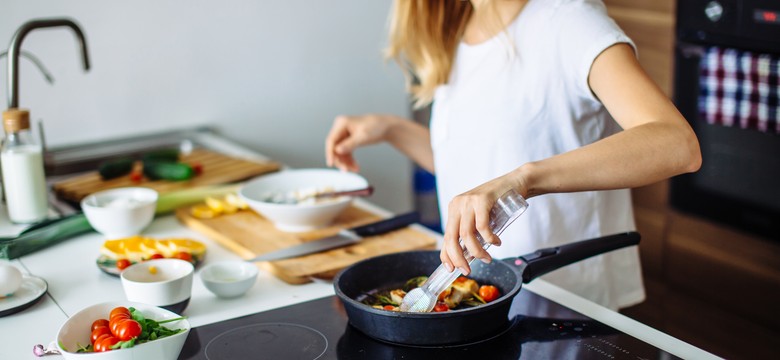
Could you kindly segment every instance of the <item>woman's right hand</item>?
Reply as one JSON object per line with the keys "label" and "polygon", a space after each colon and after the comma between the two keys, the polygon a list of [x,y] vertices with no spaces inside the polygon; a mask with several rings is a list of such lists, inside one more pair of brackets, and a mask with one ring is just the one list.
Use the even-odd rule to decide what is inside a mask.
{"label": "woman's right hand", "polygon": [[333,125],[326,139],[325,149],[327,166],[336,167],[341,170],[356,172],[360,169],[353,155],[353,151],[360,146],[375,144],[386,140],[391,127],[399,119],[394,116],[374,114],[365,114],[367,115],[350,116],[342,115],[335,118]]}

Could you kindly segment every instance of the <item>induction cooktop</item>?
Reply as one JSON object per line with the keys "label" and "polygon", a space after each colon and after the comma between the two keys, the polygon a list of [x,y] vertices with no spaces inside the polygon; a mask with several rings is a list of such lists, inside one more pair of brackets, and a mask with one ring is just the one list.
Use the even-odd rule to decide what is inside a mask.
{"label": "induction cooktop", "polygon": [[179,360],[194,359],[221,360],[226,359],[425,359],[517,359],[680,359],[671,354],[529,291],[521,291],[514,299],[506,326],[497,333],[479,341],[449,346],[413,347],[379,341],[369,337],[349,325],[347,316],[338,298],[332,296],[194,328],[190,332],[180,356]]}

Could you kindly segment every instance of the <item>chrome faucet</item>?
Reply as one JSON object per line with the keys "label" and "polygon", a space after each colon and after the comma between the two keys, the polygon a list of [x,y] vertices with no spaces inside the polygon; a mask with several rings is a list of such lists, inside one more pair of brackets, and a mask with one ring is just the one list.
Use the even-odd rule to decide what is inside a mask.
{"label": "chrome faucet", "polygon": [[89,70],[90,67],[86,41],[83,33],[79,26],[72,20],[64,18],[53,18],[51,19],[37,19],[31,20],[23,24],[16,32],[12,38],[8,51],[8,108],[18,108],[19,104],[19,60],[22,43],[26,35],[34,29],[56,27],[70,27],[78,38],[82,54],[84,71]]}

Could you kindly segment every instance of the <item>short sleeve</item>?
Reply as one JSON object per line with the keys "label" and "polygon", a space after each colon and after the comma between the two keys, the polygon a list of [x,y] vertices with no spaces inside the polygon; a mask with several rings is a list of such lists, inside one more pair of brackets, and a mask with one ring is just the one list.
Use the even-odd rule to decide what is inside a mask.
{"label": "short sleeve", "polygon": [[605,6],[601,1],[593,0],[582,0],[578,1],[564,1],[558,4],[558,8],[552,20],[558,31],[555,38],[561,67],[569,86],[574,87],[576,94],[594,101],[598,101],[588,85],[588,77],[594,61],[604,50],[618,43],[627,43],[636,51],[636,47],[633,42],[608,15]]}

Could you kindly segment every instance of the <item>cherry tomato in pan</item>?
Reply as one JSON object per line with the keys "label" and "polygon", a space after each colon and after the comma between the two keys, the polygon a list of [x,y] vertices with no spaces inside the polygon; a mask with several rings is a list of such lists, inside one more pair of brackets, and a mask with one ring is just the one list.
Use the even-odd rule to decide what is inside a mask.
{"label": "cherry tomato in pan", "polygon": [[449,311],[449,306],[442,302],[437,302],[437,303],[434,307],[433,312],[444,312]]}
{"label": "cherry tomato in pan", "polygon": [[385,310],[387,310],[391,311],[395,309],[396,308],[392,305],[387,305],[383,306],[384,311]]}
{"label": "cherry tomato in pan", "polygon": [[91,343],[94,345],[100,336],[104,335],[108,335],[111,336],[112,334],[108,326],[101,326],[92,330],[91,337]]}
{"label": "cherry tomato in pan", "polygon": [[143,330],[140,325],[137,321],[130,319],[126,319],[119,322],[116,328],[116,332],[113,334],[121,341],[127,341],[139,336]]}
{"label": "cherry tomato in pan", "polygon": [[104,327],[102,326],[108,327],[109,325],[109,320],[105,319],[99,319],[97,320],[96,320],[92,323],[91,330],[95,331],[94,330],[99,327]]}
{"label": "cherry tomato in pan", "polygon": [[162,259],[165,257],[162,254],[158,253],[154,253],[149,257],[150,261],[152,259]]}
{"label": "cherry tomato in pan", "polygon": [[120,259],[116,261],[116,266],[119,270],[123,270],[131,265],[131,262],[127,259]]}
{"label": "cherry tomato in pan", "polygon": [[487,302],[490,302],[498,298],[500,294],[498,288],[494,286],[490,285],[482,285],[479,289],[478,293],[481,298]]}

